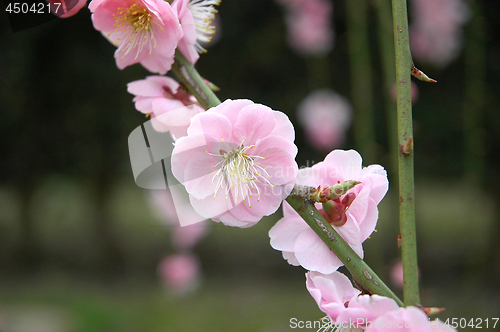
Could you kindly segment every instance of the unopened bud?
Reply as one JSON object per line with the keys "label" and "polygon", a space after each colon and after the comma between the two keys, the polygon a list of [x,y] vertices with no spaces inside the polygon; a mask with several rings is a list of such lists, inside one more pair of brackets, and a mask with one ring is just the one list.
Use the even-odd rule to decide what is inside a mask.
{"label": "unopened bud", "polygon": [[430,307],[425,307],[421,309],[429,316],[432,316],[440,313],[446,310],[444,309],[446,308]]}
{"label": "unopened bud", "polygon": [[411,75],[418,79],[422,81],[427,82],[437,83],[437,81],[428,77],[427,75],[420,70],[415,67],[413,63],[412,64]]}

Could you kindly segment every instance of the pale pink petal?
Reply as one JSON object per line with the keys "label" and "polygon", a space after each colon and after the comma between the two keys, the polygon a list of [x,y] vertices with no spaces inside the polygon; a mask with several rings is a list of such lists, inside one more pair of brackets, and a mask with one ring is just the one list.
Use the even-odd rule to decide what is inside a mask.
{"label": "pale pink petal", "polygon": [[262,139],[261,139],[256,142],[256,147],[248,151],[255,154],[260,155],[261,151],[269,147],[279,147],[283,149],[291,155],[295,157],[298,151],[297,146],[291,141],[279,136],[268,136]]}
{"label": "pale pink petal", "polygon": [[214,142],[222,142],[223,140],[231,144],[231,124],[228,119],[224,116],[218,113],[209,110],[204,113],[197,116],[192,122],[187,131],[189,135],[194,135],[199,133],[203,133],[207,136],[213,137],[215,139]]}
{"label": "pale pink petal", "polygon": [[301,266],[308,270],[320,272],[326,274],[334,273],[339,267],[343,265],[342,263],[318,236],[312,229],[308,229],[301,232],[295,243],[294,251],[297,259],[301,264]]}
{"label": "pale pink petal", "polygon": [[288,117],[285,113],[275,111],[273,112],[276,123],[274,129],[270,132],[269,136],[279,136],[285,139],[285,140],[293,142],[295,138],[295,132],[293,127]]}
{"label": "pale pink petal", "polygon": [[[239,141],[247,140],[248,144],[255,144],[259,138],[262,138],[270,135],[276,124],[274,119],[273,110],[266,106],[258,104],[252,104],[254,105],[249,105],[243,108],[239,113],[235,123],[233,125],[233,136]],[[247,126],[250,122],[253,126]]]}
{"label": "pale pink petal", "polygon": [[296,258],[294,253],[292,252],[283,251],[282,254],[283,258],[291,265],[296,266],[300,266],[300,264]]}

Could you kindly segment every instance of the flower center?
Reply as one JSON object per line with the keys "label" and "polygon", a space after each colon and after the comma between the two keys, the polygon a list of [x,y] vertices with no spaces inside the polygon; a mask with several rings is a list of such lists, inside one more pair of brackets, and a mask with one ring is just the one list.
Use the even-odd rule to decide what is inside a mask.
{"label": "flower center", "polygon": [[120,35],[114,43],[119,45],[117,51],[122,53],[122,59],[131,51],[135,50],[136,54],[134,59],[135,61],[147,43],[149,47],[149,55],[151,55],[152,49],[156,47],[156,42],[154,37],[152,16],[147,9],[135,3],[127,8],[118,7],[116,14],[112,14],[115,19],[116,30],[112,33]]}
{"label": "flower center", "polygon": [[217,179],[214,194],[214,199],[220,188],[224,187],[226,200],[230,190],[233,190],[233,197],[236,205],[240,196],[246,202],[248,199],[249,208],[251,208],[250,198],[253,197],[253,193],[257,193],[257,202],[259,202],[261,190],[257,184],[260,178],[272,188],[273,186],[268,179],[270,176],[264,168],[255,163],[255,159],[260,159],[265,160],[264,157],[249,154],[249,150],[256,145],[244,146],[242,142],[237,148],[227,151],[220,150],[220,154],[211,154],[209,155],[222,157],[222,160],[213,167],[215,168],[220,164],[220,168],[212,178],[212,184],[214,184],[214,180]]}

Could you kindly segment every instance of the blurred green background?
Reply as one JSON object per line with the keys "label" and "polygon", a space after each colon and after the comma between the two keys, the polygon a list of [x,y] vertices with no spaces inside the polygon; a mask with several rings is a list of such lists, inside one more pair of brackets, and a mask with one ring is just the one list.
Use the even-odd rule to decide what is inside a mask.
{"label": "blurred green background", "polygon": [[[14,34],[4,13],[0,14],[0,331],[121,331],[155,332],[160,331],[290,331],[290,318],[313,321],[323,316],[305,288],[304,269],[287,265],[280,253],[270,247],[267,232],[279,218],[279,212],[249,229],[236,229],[212,223],[211,232],[195,248],[203,267],[203,281],[198,291],[180,299],[167,292],[155,272],[158,261],[171,252],[170,231],[153,213],[145,191],[135,186],[128,157],[127,136],[146,119],[134,107],[125,85],[150,74],[138,65],[118,71],[113,58],[114,48],[93,28],[86,8],[70,19],[58,19]],[[500,152],[500,9],[495,1],[475,1],[471,20],[465,26],[464,51],[446,68],[415,64],[439,83],[429,84],[417,81],[420,97],[414,108],[416,196],[418,243],[422,304],[447,308],[438,318],[499,318],[500,308],[500,168],[498,164]],[[335,48],[323,59],[297,55],[287,46],[283,7],[270,0],[223,0],[219,8],[220,38],[197,63],[198,72],[221,88],[219,99],[247,98],[287,113],[296,127],[299,166],[305,166],[322,160],[327,153],[317,151],[305,138],[295,115],[296,105],[315,88],[329,87],[350,98],[352,91],[345,2],[334,0]],[[375,119],[375,138],[364,164],[379,163],[388,170],[392,187],[380,206],[378,229],[364,244],[366,261],[391,285],[389,276],[392,265],[398,260],[397,237],[397,190],[391,158],[382,70],[374,7],[369,7],[368,16],[372,102]],[[358,148],[352,128],[344,149]],[[471,137],[467,132],[471,108],[476,116]],[[319,63],[327,65],[319,77],[315,71]]]}

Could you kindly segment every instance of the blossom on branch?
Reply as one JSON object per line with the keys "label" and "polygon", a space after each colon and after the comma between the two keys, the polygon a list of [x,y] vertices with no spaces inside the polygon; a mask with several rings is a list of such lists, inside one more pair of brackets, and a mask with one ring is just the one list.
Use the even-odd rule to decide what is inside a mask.
{"label": "blossom on branch", "polygon": [[363,294],[357,289],[353,287],[351,281],[343,274],[337,271],[327,275],[315,272],[306,272],[306,287],[320,309],[340,331],[364,331],[368,332],[397,331],[420,332],[428,331],[449,332],[457,330],[444,325],[440,320],[430,321],[424,311],[418,308],[410,306],[405,308],[400,308],[395,300],[384,296]]}
{"label": "blossom on branch", "polygon": [[215,18],[215,14],[218,11],[213,7],[219,4],[221,0],[176,0],[172,3],[172,7],[178,16],[183,30],[184,36],[179,42],[178,49],[186,58],[191,64],[195,64],[199,57],[199,54],[206,51],[200,43],[210,43],[216,27],[212,26],[212,22]]}
{"label": "blossom on branch", "polygon": [[298,168],[295,159],[297,148],[293,142],[295,134],[291,123],[285,114],[248,100],[227,100],[221,104],[193,117],[186,136],[177,140],[172,156],[172,171],[177,180],[184,185],[189,194],[191,203],[197,213],[204,217],[223,222],[227,225],[241,227],[250,227],[262,218],[275,212],[283,200],[291,191],[298,172]]}
{"label": "blossom on branch", "polygon": [[135,95],[133,99],[136,109],[140,112],[151,116],[153,128],[157,131],[162,132],[170,131],[174,139],[187,135],[187,129],[193,116],[204,111],[204,109],[190,93],[174,79],[164,76],[149,76],[145,79],[135,81],[128,83],[127,88],[128,92]]}
{"label": "blossom on branch", "polygon": [[[378,204],[385,195],[388,189],[388,181],[386,172],[381,165],[373,165],[363,168],[361,156],[356,151],[333,150],[323,161],[308,168],[300,169],[297,179],[297,184],[302,185],[325,188],[344,181],[353,180],[361,182],[348,191],[331,206],[327,206],[328,212],[324,211],[321,203],[314,204],[332,225],[339,234],[362,259],[363,255],[362,244],[374,230],[378,219]],[[273,226],[269,232],[272,248],[283,251],[283,257],[292,265],[300,265],[309,270],[327,274],[335,272],[343,264],[320,238],[286,201],[283,205],[283,217]],[[334,221],[332,217],[333,212],[336,216]]]}
{"label": "blossom on branch", "polygon": [[115,53],[115,58],[118,68],[122,69],[136,63],[140,63],[148,70],[155,73],[164,74],[169,71],[174,60],[175,50],[179,41],[184,35],[176,13],[168,2],[161,0],[123,0],[119,1],[109,0],[93,0],[89,5],[92,15],[92,19],[95,29],[99,31],[118,48]]}

